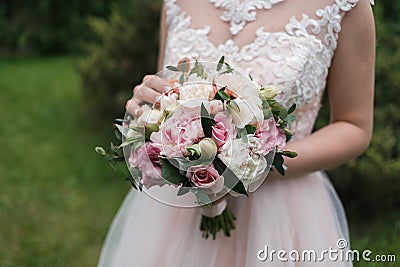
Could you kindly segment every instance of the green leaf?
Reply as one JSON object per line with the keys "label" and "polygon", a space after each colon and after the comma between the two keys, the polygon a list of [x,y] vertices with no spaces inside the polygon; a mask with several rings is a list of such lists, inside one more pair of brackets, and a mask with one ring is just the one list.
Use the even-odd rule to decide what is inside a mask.
{"label": "green leaf", "polygon": [[208,195],[201,191],[197,191],[196,194],[197,199],[199,203],[199,204],[204,205],[211,204],[212,202],[212,201]]}
{"label": "green leaf", "polygon": [[181,85],[183,85],[184,81],[184,74],[181,74],[180,79],[179,80]]}
{"label": "green leaf", "polygon": [[224,65],[226,66],[226,70],[220,74],[233,73],[233,69],[234,70],[229,64],[225,62]]}
{"label": "green leaf", "polygon": [[288,113],[289,114],[290,114],[294,112],[296,108],[296,104],[294,104],[289,108]]}
{"label": "green leaf", "polygon": [[204,78],[202,79],[207,79],[207,74],[204,70],[204,66],[197,60],[196,59],[194,66],[191,70],[189,74],[190,75],[195,74],[199,77]]}
{"label": "green leaf", "polygon": [[245,127],[247,134],[253,134],[255,133],[257,128],[254,126],[250,125],[246,125]]}
{"label": "green leaf", "polygon": [[247,130],[245,128],[241,129],[238,128],[236,129],[238,134],[244,143],[248,143]]}
{"label": "green leaf", "polygon": [[177,196],[181,196],[184,195],[190,191],[190,188],[182,186],[182,188],[181,186],[177,193]]}
{"label": "green leaf", "polygon": [[185,72],[187,63],[187,60],[184,60],[181,64],[181,71],[184,72]]}
{"label": "green leaf", "polygon": [[217,92],[214,97],[215,100],[227,101],[231,100],[230,96],[225,92],[226,87],[224,87],[217,91]]}
{"label": "green leaf", "polygon": [[167,66],[166,68],[171,71],[179,71],[179,69],[177,67],[173,66]]}
{"label": "green leaf", "polygon": [[162,175],[164,179],[171,183],[175,185],[180,185],[186,181],[188,180],[188,178],[180,173],[179,169],[178,169],[173,165],[172,165],[168,159],[164,158],[160,158],[160,162],[162,167]]}
{"label": "green leaf", "polygon": [[157,123],[147,123],[146,127],[145,128],[145,138],[146,140],[150,140],[150,137],[153,132],[158,132],[159,130],[159,124]]}
{"label": "green leaf", "polygon": [[194,159],[196,159],[200,158],[201,154],[200,148],[199,144],[194,144],[192,145],[186,149]]}
{"label": "green leaf", "polygon": [[203,103],[201,105],[201,123],[205,137],[211,138],[212,132],[212,125],[214,124],[214,120],[210,117],[210,115],[205,107]]}
{"label": "green leaf", "polygon": [[119,141],[122,141],[122,134],[117,128],[114,132],[116,137]]}
{"label": "green leaf", "polygon": [[272,164],[281,175],[284,176],[285,174],[285,172],[283,166],[284,160],[282,156],[278,153],[276,153],[273,161],[273,164]]}
{"label": "green leaf", "polygon": [[224,63],[224,58],[225,60],[224,56],[222,56],[219,61],[217,65],[217,69],[216,69],[218,73],[220,71]]}
{"label": "green leaf", "polygon": [[288,115],[288,111],[283,109],[284,110],[282,110],[279,112],[279,116],[282,120],[286,119]]}
{"label": "green leaf", "polygon": [[215,158],[214,162],[214,166],[218,173],[224,177],[224,185],[228,188],[239,194],[242,194],[248,196],[247,192],[244,186],[244,185],[236,175],[236,174],[229,169],[219,158]]}
{"label": "green leaf", "polygon": [[286,119],[287,122],[290,123],[294,122],[296,118],[296,116],[292,114],[289,114]]}
{"label": "green leaf", "polygon": [[283,156],[289,157],[290,158],[294,158],[298,156],[298,154],[296,152],[292,151],[277,151],[277,154],[279,154]]}

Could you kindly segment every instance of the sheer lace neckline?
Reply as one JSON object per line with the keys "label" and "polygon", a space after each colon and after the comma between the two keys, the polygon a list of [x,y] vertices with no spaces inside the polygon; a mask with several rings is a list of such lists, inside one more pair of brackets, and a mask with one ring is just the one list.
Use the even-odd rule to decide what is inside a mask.
{"label": "sheer lace neckline", "polygon": [[220,18],[224,21],[230,23],[230,31],[232,35],[235,35],[242,31],[247,22],[256,21],[257,9],[271,9],[272,5],[285,1],[283,0],[246,0],[242,1],[238,0],[207,0],[211,3],[217,8],[225,9],[222,14]]}

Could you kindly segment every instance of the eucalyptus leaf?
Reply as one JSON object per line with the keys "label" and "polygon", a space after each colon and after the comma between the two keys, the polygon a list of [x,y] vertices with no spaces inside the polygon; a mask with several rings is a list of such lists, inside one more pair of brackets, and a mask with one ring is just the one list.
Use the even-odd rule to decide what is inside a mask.
{"label": "eucalyptus leaf", "polygon": [[184,60],[182,64],[181,62],[181,71],[184,72],[186,71],[187,61],[188,60]]}
{"label": "eucalyptus leaf", "polygon": [[285,175],[285,171],[283,167],[284,160],[282,156],[278,153],[276,153],[273,161],[273,164],[272,164],[281,175]]}
{"label": "eucalyptus leaf", "polygon": [[283,120],[285,120],[286,119],[288,115],[288,111],[283,109],[279,112],[279,117]]}
{"label": "eucalyptus leaf", "polygon": [[290,114],[294,112],[296,108],[296,104],[294,104],[289,108],[288,113],[289,114]]}
{"label": "eucalyptus leaf", "polygon": [[175,185],[180,185],[185,182],[188,178],[181,174],[179,170],[175,166],[170,163],[168,159],[164,158],[160,158],[160,162],[162,167],[162,175],[165,180]]}
{"label": "eucalyptus leaf", "polygon": [[294,158],[298,156],[299,155],[295,152],[291,151],[281,151],[277,152],[277,153],[283,156],[289,157],[290,158]]}
{"label": "eucalyptus leaf", "polygon": [[201,123],[205,137],[211,138],[212,134],[212,125],[214,124],[214,120],[210,117],[210,115],[205,107],[203,103],[201,105]]}
{"label": "eucalyptus leaf", "polygon": [[187,194],[189,191],[190,193],[190,188],[183,186],[181,186],[177,193],[177,196],[181,196]]}
{"label": "eucalyptus leaf", "polygon": [[249,134],[254,134],[256,132],[257,128],[254,126],[250,125],[246,125],[245,128],[245,129],[248,135]]}
{"label": "eucalyptus leaf", "polygon": [[218,73],[220,71],[224,63],[224,61],[225,57],[223,56],[222,56],[219,61],[217,65],[217,69],[216,69]]}
{"label": "eucalyptus leaf", "polygon": [[219,89],[215,95],[214,98],[216,100],[227,101],[231,100],[231,98],[225,91],[226,87],[222,87],[224,88]]}
{"label": "eucalyptus leaf", "polygon": [[166,68],[171,71],[175,71],[176,72],[180,70],[176,67],[174,66],[173,66],[167,66]]}
{"label": "eucalyptus leaf", "polygon": [[197,191],[196,194],[197,199],[199,203],[199,204],[204,205],[211,204],[212,202],[212,201],[208,195],[201,191]]}
{"label": "eucalyptus leaf", "polygon": [[227,167],[224,162],[218,158],[215,158],[214,162],[214,166],[218,173],[224,177],[224,185],[228,188],[239,194],[242,194],[248,196],[248,194],[245,188],[243,183],[236,175],[236,174]]}

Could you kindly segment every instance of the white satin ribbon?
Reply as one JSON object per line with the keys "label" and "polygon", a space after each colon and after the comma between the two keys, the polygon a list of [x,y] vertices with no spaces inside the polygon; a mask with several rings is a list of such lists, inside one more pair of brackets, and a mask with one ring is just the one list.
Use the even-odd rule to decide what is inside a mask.
{"label": "white satin ribbon", "polygon": [[207,206],[202,206],[202,213],[204,216],[211,217],[215,217],[221,214],[225,209],[227,205],[227,202],[224,198],[223,200],[216,204],[206,205]]}

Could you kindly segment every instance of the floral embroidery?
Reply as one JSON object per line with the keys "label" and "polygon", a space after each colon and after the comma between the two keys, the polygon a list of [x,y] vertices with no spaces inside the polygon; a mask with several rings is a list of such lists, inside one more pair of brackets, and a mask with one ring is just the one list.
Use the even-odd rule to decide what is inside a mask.
{"label": "floral embroidery", "polygon": [[240,0],[209,0],[209,2],[214,4],[218,8],[223,8],[227,10],[222,13],[221,19],[224,21],[230,22],[230,30],[233,35],[238,34],[243,28],[247,22],[256,20],[256,9],[270,9],[274,4],[285,1],[283,0],[246,0],[241,2]]}

